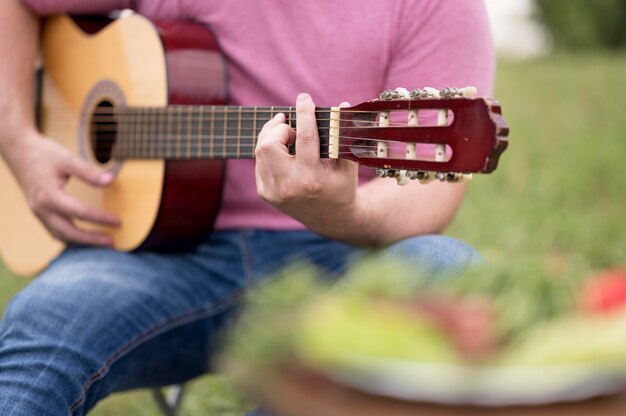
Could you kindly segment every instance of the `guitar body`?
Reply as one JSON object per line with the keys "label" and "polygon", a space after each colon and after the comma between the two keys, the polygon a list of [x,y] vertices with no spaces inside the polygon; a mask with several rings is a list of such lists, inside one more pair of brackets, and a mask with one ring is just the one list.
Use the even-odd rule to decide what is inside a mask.
{"label": "guitar body", "polygon": [[[42,49],[44,68],[40,95],[39,122],[41,131],[74,153],[93,163],[116,172],[116,180],[106,189],[95,189],[73,178],[67,185],[67,191],[81,200],[117,214],[122,220],[123,227],[108,230],[117,249],[126,251],[200,237],[210,231],[220,203],[224,162],[217,160],[128,160],[121,162],[97,157],[90,125],[94,110],[120,106],[164,107],[170,104],[223,104],[225,97],[225,69],[222,57],[210,33],[199,26],[181,23],[153,23],[137,14],[102,25],[92,21],[79,23],[65,16],[50,18],[44,26]],[[6,266],[19,275],[31,275],[42,270],[65,246],[53,238],[32,213],[18,185],[5,165],[0,161],[0,188],[5,196],[0,206],[0,253]]]}

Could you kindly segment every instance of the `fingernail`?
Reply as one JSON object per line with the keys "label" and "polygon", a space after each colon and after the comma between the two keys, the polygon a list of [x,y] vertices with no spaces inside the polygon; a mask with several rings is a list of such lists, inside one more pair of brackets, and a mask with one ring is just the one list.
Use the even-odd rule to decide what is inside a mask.
{"label": "fingernail", "polygon": [[101,184],[107,184],[113,180],[114,176],[112,172],[108,171],[101,173],[99,180]]}
{"label": "fingernail", "polygon": [[310,99],[310,95],[306,93],[299,93],[297,97],[297,101],[305,101]]}

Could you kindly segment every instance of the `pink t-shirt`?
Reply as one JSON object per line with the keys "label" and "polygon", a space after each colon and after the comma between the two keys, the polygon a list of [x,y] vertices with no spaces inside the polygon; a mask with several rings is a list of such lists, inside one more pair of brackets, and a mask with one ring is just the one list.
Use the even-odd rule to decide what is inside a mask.
{"label": "pink t-shirt", "polygon": [[[475,85],[483,96],[491,94],[494,71],[493,48],[483,0],[232,0],[23,0],[36,12],[43,15],[55,13],[102,13],[117,9],[131,8],[151,18],[192,20],[204,24],[215,36],[228,62],[228,86],[231,105],[293,105],[298,92],[309,92],[318,106],[333,106],[345,101],[356,103],[377,97],[382,90],[402,86],[410,89],[427,86],[436,87]],[[219,229],[243,228],[284,229],[299,229],[304,227],[259,198],[256,192],[253,160],[228,160],[223,204],[215,227]]]}

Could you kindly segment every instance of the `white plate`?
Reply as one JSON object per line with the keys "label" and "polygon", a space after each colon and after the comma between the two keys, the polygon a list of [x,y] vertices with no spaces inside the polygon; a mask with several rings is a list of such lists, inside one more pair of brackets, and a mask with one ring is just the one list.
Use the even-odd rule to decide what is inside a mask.
{"label": "white plate", "polygon": [[623,391],[626,384],[626,371],[615,366],[595,364],[589,364],[537,367],[475,367],[438,364],[424,364],[399,360],[363,358],[357,359],[361,364],[367,362],[366,366],[361,365],[350,368],[335,368],[325,373],[332,379],[341,384],[370,393],[411,401],[419,401],[455,405],[499,406],[519,405],[536,405],[559,402],[576,401]]}

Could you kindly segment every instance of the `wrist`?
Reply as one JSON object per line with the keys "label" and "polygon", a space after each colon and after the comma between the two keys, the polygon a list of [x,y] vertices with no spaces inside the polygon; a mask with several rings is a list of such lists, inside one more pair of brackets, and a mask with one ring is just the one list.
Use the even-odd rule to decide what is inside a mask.
{"label": "wrist", "polygon": [[324,220],[314,225],[309,223],[309,228],[313,231],[328,238],[352,245],[364,247],[376,247],[385,243],[384,236],[381,235],[381,227],[377,219],[376,210],[371,200],[361,188],[358,188],[353,199],[346,203],[337,204],[330,212],[326,213]]}
{"label": "wrist", "polygon": [[41,139],[41,134],[33,127],[28,127],[26,126],[21,128],[5,130],[4,134],[0,138],[0,155],[8,162],[12,159],[19,156],[20,154],[24,154],[25,148],[35,141]]}

